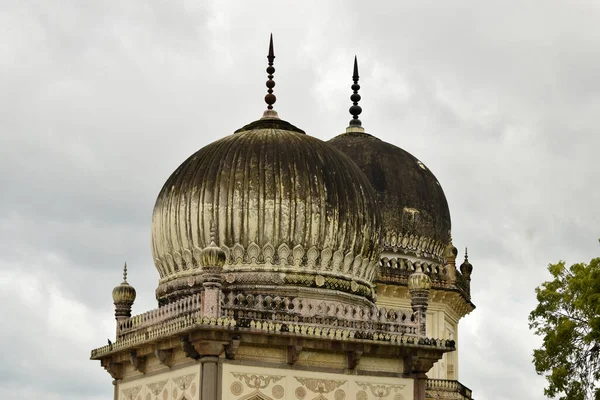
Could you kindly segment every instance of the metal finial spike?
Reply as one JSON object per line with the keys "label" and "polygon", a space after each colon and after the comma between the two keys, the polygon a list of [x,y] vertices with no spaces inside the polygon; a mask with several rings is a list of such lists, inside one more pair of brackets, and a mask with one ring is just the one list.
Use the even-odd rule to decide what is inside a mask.
{"label": "metal finial spike", "polygon": [[270,37],[269,50],[268,59],[270,63],[271,64],[272,64],[275,57],[274,53],[273,42],[273,36],[271,32]]}
{"label": "metal finial spike", "polygon": [[127,265],[125,261],[123,271],[123,281],[126,282],[127,276]]}
{"label": "metal finial spike", "polygon": [[274,53],[273,44],[273,38],[272,33],[270,37],[268,60],[268,66],[266,70],[268,74],[268,79],[266,83],[268,93],[265,97],[265,101],[267,104],[267,110],[273,110],[273,105],[276,101],[276,97],[273,93],[273,88],[275,87],[275,83],[273,79],[273,75],[276,69],[273,66],[273,62],[275,57]]}
{"label": "metal finial spike", "polygon": [[358,93],[361,85],[358,84],[359,78],[357,58],[355,55],[353,74],[352,78],[354,83],[351,87],[353,93],[350,98],[353,103],[349,110],[350,114],[352,115],[352,119],[349,123],[350,127],[361,127],[362,123],[359,119],[362,109],[358,104],[362,97]]}
{"label": "metal finial spike", "polygon": [[469,248],[465,247],[465,261],[468,261],[468,249]]}

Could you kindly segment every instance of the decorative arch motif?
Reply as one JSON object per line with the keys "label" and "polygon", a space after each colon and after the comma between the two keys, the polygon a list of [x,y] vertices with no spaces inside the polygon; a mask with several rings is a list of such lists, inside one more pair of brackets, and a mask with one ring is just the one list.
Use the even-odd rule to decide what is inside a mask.
{"label": "decorative arch motif", "polygon": [[244,397],[243,397],[238,400],[274,400],[258,390],[257,390],[253,392]]}

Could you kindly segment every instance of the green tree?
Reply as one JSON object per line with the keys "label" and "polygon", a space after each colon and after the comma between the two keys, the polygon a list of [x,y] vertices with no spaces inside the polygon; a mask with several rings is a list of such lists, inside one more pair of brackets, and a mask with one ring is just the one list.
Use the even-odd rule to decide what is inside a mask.
{"label": "green tree", "polygon": [[575,264],[567,268],[564,262],[549,265],[548,269],[553,277],[552,281],[545,282],[536,289],[538,305],[529,315],[529,327],[538,335],[543,336],[543,346],[533,352],[533,363],[538,374],[546,377],[548,384],[544,391],[545,395],[563,400],[600,400],[600,258],[594,258],[589,264],[581,263]]}

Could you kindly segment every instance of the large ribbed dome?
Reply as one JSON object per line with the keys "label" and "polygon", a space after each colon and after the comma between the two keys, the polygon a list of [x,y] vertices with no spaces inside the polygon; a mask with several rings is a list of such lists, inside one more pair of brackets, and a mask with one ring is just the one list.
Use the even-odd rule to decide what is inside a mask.
{"label": "large ribbed dome", "polygon": [[347,156],[320,140],[310,136],[288,123],[277,118],[263,118],[199,150],[185,161],[167,180],[159,195],[153,212],[152,245],[154,260],[161,278],[157,294],[159,301],[165,302],[197,290],[201,270],[199,253],[210,242],[212,222],[216,242],[228,255],[223,271],[226,283],[231,286],[242,285],[247,289],[264,290],[299,290],[309,288],[372,298],[372,283],[379,252],[380,220],[374,191],[364,174]]}
{"label": "large ribbed dome", "polygon": [[450,240],[451,219],[447,201],[441,186],[432,172],[419,160],[404,150],[364,132],[360,128],[349,128],[348,132],[331,139],[328,143],[345,153],[361,168],[377,192],[378,201],[382,216],[382,251],[398,251],[423,257],[442,260],[444,247]]}

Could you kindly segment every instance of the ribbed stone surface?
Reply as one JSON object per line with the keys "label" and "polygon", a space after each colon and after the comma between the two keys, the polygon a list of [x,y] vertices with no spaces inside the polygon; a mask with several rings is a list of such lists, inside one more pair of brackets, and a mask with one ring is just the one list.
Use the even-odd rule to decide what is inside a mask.
{"label": "ribbed stone surface", "polygon": [[155,262],[163,282],[189,274],[198,268],[200,251],[210,243],[210,223],[214,220],[217,245],[225,250],[228,258],[225,267],[243,264],[257,266],[259,273],[261,264],[295,268],[305,273],[319,273],[322,269],[351,279],[355,276],[371,282],[379,250],[380,219],[373,189],[363,173],[347,156],[323,142],[280,120],[260,120],[235,133],[206,146],[187,159],[168,179],[158,197],[153,214],[152,245]]}
{"label": "ribbed stone surface", "polygon": [[[441,186],[432,172],[419,160],[404,150],[368,134],[359,132],[349,132],[331,139],[328,143],[345,153],[360,167],[376,190],[382,216],[382,250],[429,253],[437,258],[441,257],[444,246],[450,239],[451,220],[447,201]],[[420,243],[411,245],[408,238],[408,245],[401,241],[412,236]]]}
{"label": "ribbed stone surface", "polygon": [[126,303],[131,304],[135,301],[136,295],[136,290],[126,282],[122,282],[122,283],[114,288],[112,294],[114,304],[122,303]]}

